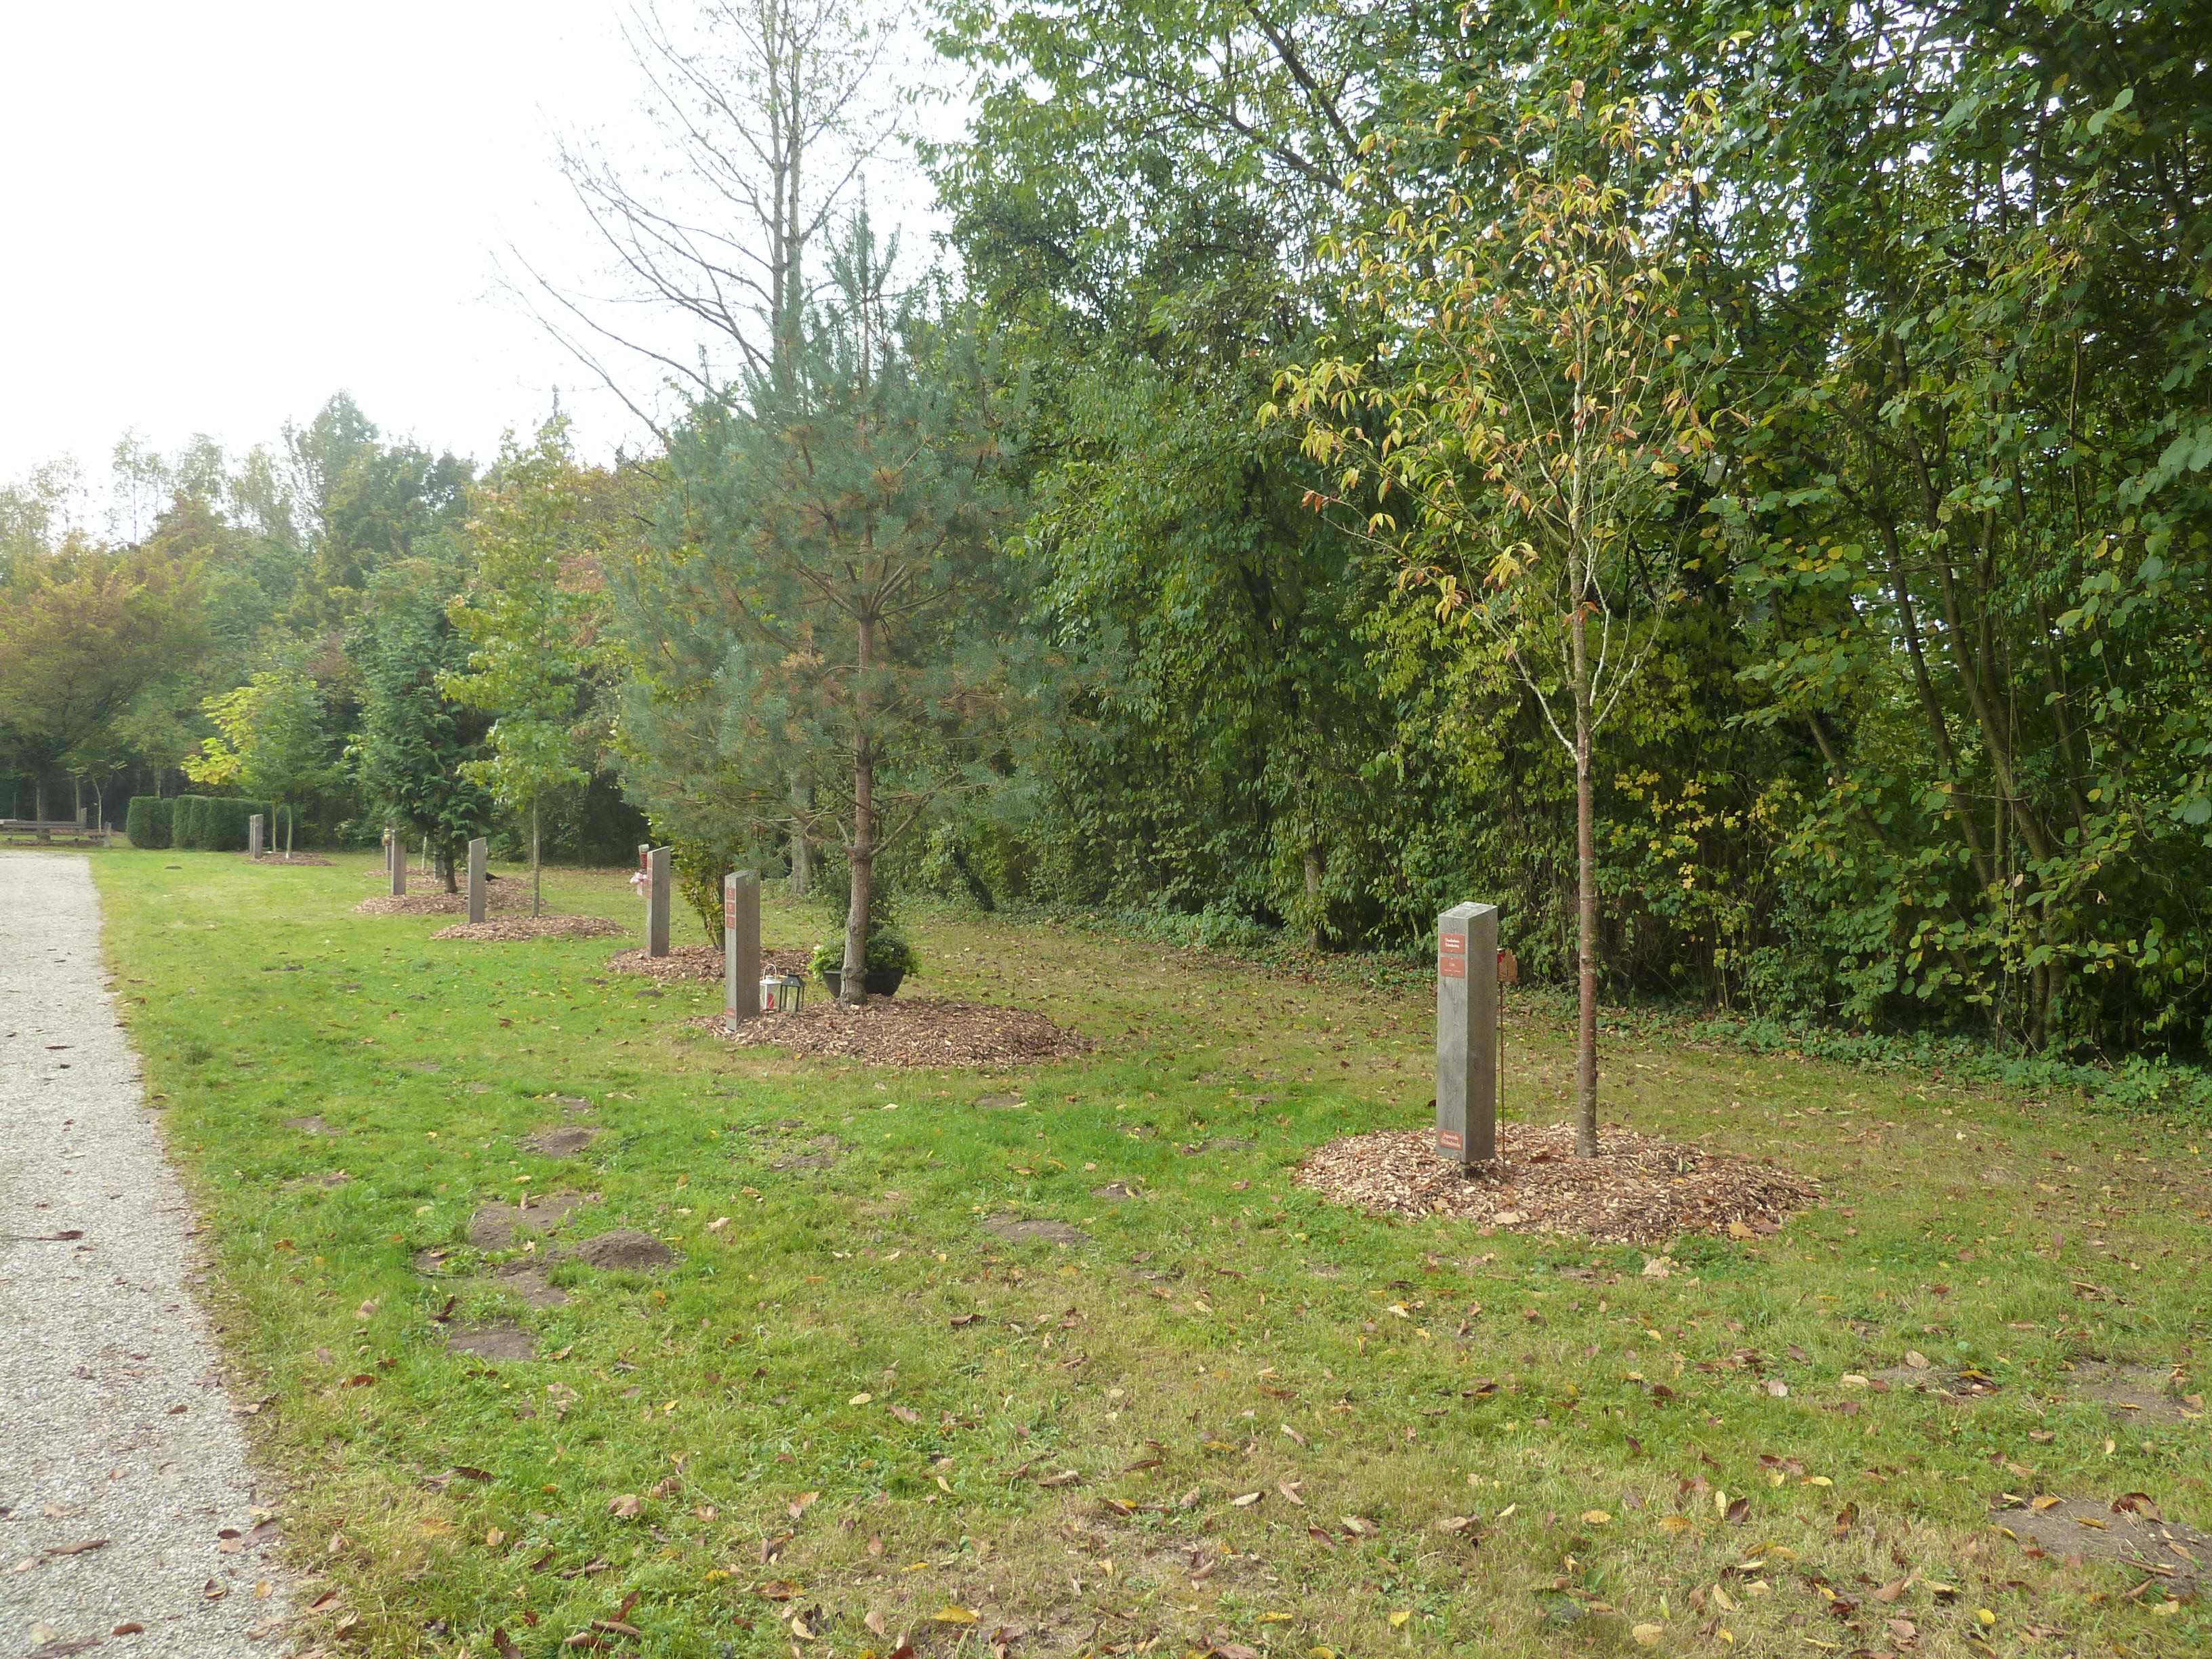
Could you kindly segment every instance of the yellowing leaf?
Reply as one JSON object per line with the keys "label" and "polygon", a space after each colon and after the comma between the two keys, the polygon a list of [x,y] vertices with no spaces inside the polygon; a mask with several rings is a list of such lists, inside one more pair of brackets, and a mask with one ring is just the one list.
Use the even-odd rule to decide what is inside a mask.
{"label": "yellowing leaf", "polygon": [[969,1625],[978,1622],[978,1615],[974,1612],[960,1605],[949,1603],[932,1616],[934,1622],[957,1625]]}
{"label": "yellowing leaf", "polygon": [[1401,1627],[1407,1624],[1412,1615],[1409,1610],[1393,1611],[1389,1616],[1389,1622],[1394,1629]]}
{"label": "yellowing leaf", "polygon": [[1643,1623],[1633,1626],[1631,1632],[1632,1638],[1638,1644],[1644,1646],[1656,1646],[1664,1638],[1665,1626],[1656,1624]]}
{"label": "yellowing leaf", "polygon": [[864,1406],[871,1402],[873,1397],[870,1393],[863,1392],[852,1396],[848,1401],[848,1405],[855,1407]]}
{"label": "yellowing leaf", "polygon": [[1693,1523],[1688,1517],[1677,1514],[1663,1516],[1660,1523],[1668,1532],[1680,1533],[1690,1529]]}
{"label": "yellowing leaf", "polygon": [[1583,1513],[1579,1518],[1583,1524],[1595,1527],[1609,1524],[1612,1517],[1608,1512],[1593,1510]]}

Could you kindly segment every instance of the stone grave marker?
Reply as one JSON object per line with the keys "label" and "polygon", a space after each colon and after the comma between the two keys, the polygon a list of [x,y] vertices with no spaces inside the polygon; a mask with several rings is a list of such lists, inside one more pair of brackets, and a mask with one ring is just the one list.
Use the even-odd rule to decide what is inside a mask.
{"label": "stone grave marker", "polygon": [[650,957],[667,957],[670,947],[671,848],[640,845],[640,869],[645,873],[647,906],[647,953]]}
{"label": "stone grave marker", "polygon": [[482,923],[486,918],[486,869],[488,842],[487,838],[477,837],[468,842],[467,886],[467,918],[470,923]]}
{"label": "stone grave marker", "polygon": [[1486,1164],[1495,1158],[1498,1061],[1498,915],[1496,906],[1468,902],[1443,912],[1438,921],[1436,1151],[1442,1156],[1466,1164]]}
{"label": "stone grave marker", "polygon": [[757,873],[750,870],[726,874],[723,891],[726,1014],[732,1024],[757,1017],[760,1011],[760,891]]}
{"label": "stone grave marker", "polygon": [[257,813],[249,817],[249,857],[258,860],[263,856],[264,839],[264,815]]}

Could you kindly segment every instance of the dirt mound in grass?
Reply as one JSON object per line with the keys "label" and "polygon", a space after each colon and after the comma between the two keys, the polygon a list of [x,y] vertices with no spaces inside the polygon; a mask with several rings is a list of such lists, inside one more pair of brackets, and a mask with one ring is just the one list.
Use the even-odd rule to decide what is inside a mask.
{"label": "dirt mound in grass", "polygon": [[[720,948],[707,946],[676,946],[665,957],[653,958],[642,950],[620,951],[610,958],[606,966],[611,972],[644,975],[663,982],[690,980],[717,981],[724,976],[724,957]],[[808,952],[797,950],[763,951],[761,960],[761,974],[806,974],[810,959]]]}
{"label": "dirt mound in grass", "polygon": [[836,1057],[873,1064],[909,1066],[1001,1066],[1074,1056],[1090,1051],[1091,1043],[1036,1011],[947,1000],[872,998],[861,1008],[824,1000],[795,1013],[772,1015],[739,1023],[733,1033],[721,1016],[706,1023],[739,1046],[776,1046],[802,1058]]}
{"label": "dirt mound in grass", "polygon": [[1572,1127],[1500,1124],[1498,1160],[1471,1173],[1434,1153],[1431,1133],[1384,1131],[1340,1139],[1316,1151],[1299,1167],[1297,1181],[1331,1200],[1375,1213],[1435,1214],[1523,1232],[1567,1232],[1601,1242],[1653,1245],[1688,1232],[1747,1237],[1775,1231],[1786,1216],[1817,1200],[1814,1184],[1791,1172],[1618,1127],[1601,1131],[1598,1158],[1574,1158]]}
{"label": "dirt mound in grass", "polygon": [[587,939],[618,936],[629,931],[610,919],[591,916],[508,917],[477,923],[459,923],[439,930],[431,936],[438,939],[457,939],[472,942],[522,942],[543,939]]}

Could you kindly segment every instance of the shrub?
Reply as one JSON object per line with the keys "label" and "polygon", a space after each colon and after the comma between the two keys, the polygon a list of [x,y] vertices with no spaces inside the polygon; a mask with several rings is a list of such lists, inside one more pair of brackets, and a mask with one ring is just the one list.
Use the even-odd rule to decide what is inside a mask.
{"label": "shrub", "polygon": [[[867,943],[865,958],[865,976],[896,975],[919,975],[918,957],[903,936],[886,929],[872,933]],[[842,932],[817,946],[811,965],[814,974],[826,980],[829,973],[842,973],[844,965],[845,941]]]}
{"label": "shrub", "polygon": [[174,801],[167,798],[139,796],[130,799],[126,812],[125,833],[133,848],[148,850],[160,850],[171,846]]}

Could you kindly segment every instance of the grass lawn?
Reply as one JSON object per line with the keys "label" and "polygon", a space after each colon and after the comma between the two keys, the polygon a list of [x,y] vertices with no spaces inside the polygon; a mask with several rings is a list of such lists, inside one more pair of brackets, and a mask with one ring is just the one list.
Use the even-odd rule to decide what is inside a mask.
{"label": "grass lawn", "polygon": [[[205,1222],[218,1314],[265,1462],[281,1474],[308,1644],[353,1654],[883,1654],[1262,1653],[2150,1654],[2208,1650],[2212,1618],[2115,1562],[2023,1553],[2001,1498],[2151,1497],[2168,1518],[2212,1528],[2206,1424],[2193,1407],[2130,1413],[2066,1394],[2073,1360],[2188,1366],[2205,1336],[2207,1161],[2184,1130],[1944,1084],[1698,1046],[1664,1024],[1607,1038],[1607,1118],[1777,1159],[1823,1182],[1828,1202],[1770,1239],[1683,1241],[1668,1279],[1646,1276],[1647,1252],[1348,1212],[1293,1184],[1302,1152],[1342,1133],[1423,1123],[1431,1096],[1431,993],[1267,973],[1116,936],[950,910],[910,913],[925,974],[906,991],[1038,1006],[1097,1042],[1085,1060],[1008,1073],[881,1071],[733,1049],[688,1021],[719,1008],[719,989],[605,973],[615,941],[486,945],[432,941],[441,919],[359,917],[373,860],[257,870],[234,855],[116,852],[94,855],[125,1016]],[[1523,994],[1509,1016],[1508,1115],[1550,1121],[1566,1109],[1571,1061],[1564,1008]],[[527,1307],[498,1266],[621,1226],[665,1239],[677,1260],[653,1273],[552,1265],[562,1306]],[[523,1194],[584,1198],[556,1234],[480,1254],[466,1244],[473,1213]],[[620,871],[549,873],[551,907],[640,920]],[[495,1363],[447,1349],[451,1333],[503,1320],[528,1327],[541,1357]],[[1996,1390],[1960,1404],[1881,1377],[1911,1352],[1940,1379],[1977,1370]],[[1072,1224],[1085,1243],[1005,1243],[980,1224],[1008,1212]],[[811,945],[820,918],[771,891],[765,943]],[[524,1150],[532,1131],[572,1123],[603,1132],[565,1161]]]}

